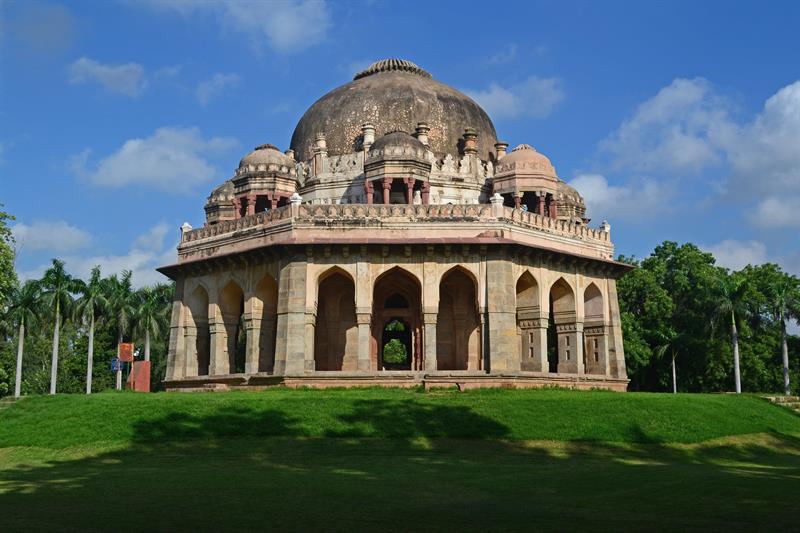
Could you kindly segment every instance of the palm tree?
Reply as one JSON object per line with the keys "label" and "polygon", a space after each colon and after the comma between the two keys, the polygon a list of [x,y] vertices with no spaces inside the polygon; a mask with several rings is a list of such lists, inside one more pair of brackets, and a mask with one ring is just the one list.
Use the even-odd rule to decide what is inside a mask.
{"label": "palm tree", "polygon": [[40,282],[42,289],[43,302],[53,310],[55,319],[51,365],[50,395],[55,394],[56,389],[59,349],[59,337],[62,314],[68,316],[73,304],[72,293],[77,289],[75,279],[66,272],[64,262],[53,258],[51,267],[46,271]]}
{"label": "palm tree", "polygon": [[34,281],[28,281],[21,287],[16,287],[13,291],[11,297],[11,303],[7,312],[8,317],[12,323],[17,325],[19,330],[18,335],[18,349],[16,365],[15,385],[14,394],[15,398],[19,397],[21,393],[21,386],[22,364],[24,348],[24,342],[26,327],[30,327],[34,323],[38,317],[40,306],[40,289],[38,284]]}
{"label": "palm tree", "polygon": [[96,265],[91,272],[89,283],[80,282],[79,287],[80,298],[76,301],[75,311],[76,317],[89,322],[87,366],[86,385],[86,394],[91,394],[92,386],[93,359],[94,345],[94,335],[97,319],[101,317],[103,312],[108,307],[108,301],[106,297],[104,284],[101,278],[100,267]]}
{"label": "palm tree", "polygon": [[[105,280],[105,286],[108,302],[109,313],[114,316],[117,332],[117,357],[119,357],[119,345],[124,341],[124,336],[131,328],[133,318],[135,313],[134,304],[134,299],[135,295],[132,286],[132,273],[128,270],[124,270],[120,278],[115,274]],[[121,388],[120,374],[118,372],[117,377],[117,389]]]}
{"label": "palm tree", "polygon": [[784,391],[787,396],[791,394],[789,367],[788,348],[786,330],[786,322],[791,319],[800,320],[800,286],[796,277],[784,275],[781,279],[772,289],[772,308],[775,318],[779,321],[781,330],[781,342],[783,369],[784,385]]}
{"label": "palm tree", "polygon": [[716,306],[714,310],[713,322],[726,322],[729,318],[730,333],[734,362],[735,386],[736,393],[741,393],[741,383],[739,349],[739,339],[736,321],[749,315],[750,311],[746,304],[747,303],[746,294],[748,289],[743,276],[738,273],[728,274],[727,271],[722,271],[718,291],[716,295]]}
{"label": "palm tree", "polygon": [[144,335],[144,361],[150,361],[150,348],[151,334],[155,339],[159,338],[162,332],[166,327],[167,320],[170,309],[169,304],[165,297],[165,292],[162,285],[158,285],[154,287],[145,287],[136,292],[137,302],[137,307],[135,311],[136,328]]}
{"label": "palm tree", "polygon": [[669,350],[671,356],[672,388],[673,395],[677,393],[676,370],[676,359],[678,352],[678,344],[684,337],[684,333],[676,334],[673,331],[664,344],[659,345],[655,349],[656,357],[663,358]]}

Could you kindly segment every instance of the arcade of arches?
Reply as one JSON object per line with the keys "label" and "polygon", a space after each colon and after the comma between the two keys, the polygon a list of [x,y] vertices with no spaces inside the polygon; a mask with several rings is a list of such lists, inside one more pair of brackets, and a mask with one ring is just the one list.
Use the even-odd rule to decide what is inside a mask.
{"label": "arcade of arches", "polygon": [[[292,281],[292,270],[256,275],[228,276],[216,284],[214,275],[184,280],[175,311],[184,317],[178,321],[181,332],[179,345],[174,346],[176,364],[168,370],[168,380],[205,376],[387,373],[398,372],[486,374],[499,371],[536,375],[578,375],[616,377],[625,369],[616,352],[614,336],[618,327],[607,291],[616,289],[609,280],[528,267],[505,261],[501,269],[510,289],[492,300],[493,273],[486,263],[399,265],[360,270],[357,261],[339,265],[298,263],[289,265],[302,275]],[[294,303],[307,303],[302,314],[288,312]],[[495,326],[508,317],[505,329]]]}

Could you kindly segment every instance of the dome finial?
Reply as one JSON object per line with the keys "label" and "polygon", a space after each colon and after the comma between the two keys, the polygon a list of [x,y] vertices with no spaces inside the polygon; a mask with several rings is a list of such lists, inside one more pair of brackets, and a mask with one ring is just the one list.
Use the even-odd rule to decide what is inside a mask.
{"label": "dome finial", "polygon": [[364,70],[356,74],[353,79],[357,80],[375,74],[383,72],[389,72],[393,71],[406,72],[429,78],[432,78],[431,74],[410,61],[401,59],[391,58],[378,61],[372,64]]}

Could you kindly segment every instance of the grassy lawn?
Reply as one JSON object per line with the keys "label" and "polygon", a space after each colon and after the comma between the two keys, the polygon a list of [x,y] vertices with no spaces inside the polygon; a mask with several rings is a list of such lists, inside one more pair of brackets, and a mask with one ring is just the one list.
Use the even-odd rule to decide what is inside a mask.
{"label": "grassy lawn", "polygon": [[465,393],[392,390],[274,391],[201,394],[108,394],[28,398],[0,412],[0,511],[4,530],[203,530],[276,528],[298,530],[527,530],[539,528],[564,530],[797,529],[800,486],[800,416],[752,396],[621,394],[598,392],[488,390]]}

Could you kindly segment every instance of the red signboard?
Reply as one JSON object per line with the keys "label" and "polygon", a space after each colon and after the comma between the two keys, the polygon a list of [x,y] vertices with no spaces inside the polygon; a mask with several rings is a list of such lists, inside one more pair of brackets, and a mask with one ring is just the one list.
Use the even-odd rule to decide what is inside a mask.
{"label": "red signboard", "polygon": [[131,371],[128,377],[128,389],[139,392],[150,392],[150,375],[151,365],[150,361],[137,361],[133,363]]}
{"label": "red signboard", "polygon": [[119,343],[119,358],[121,361],[130,362],[134,361],[134,347],[133,343]]}

